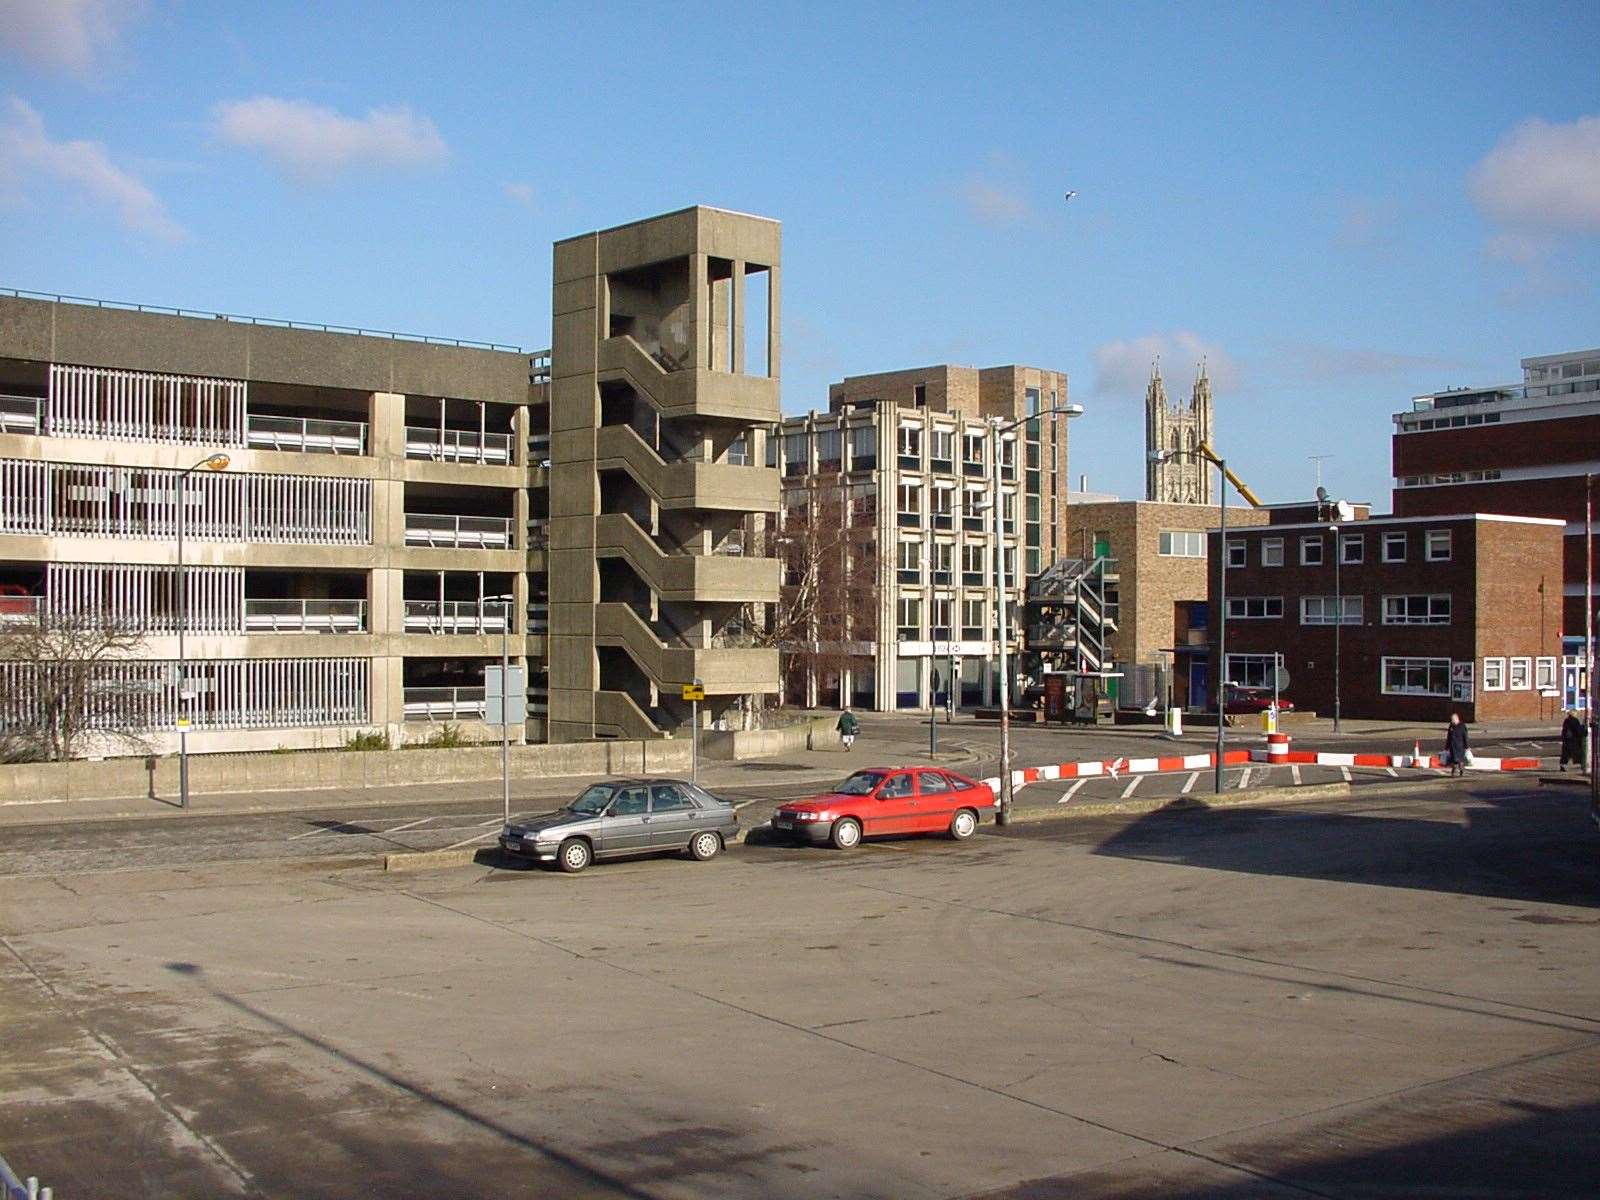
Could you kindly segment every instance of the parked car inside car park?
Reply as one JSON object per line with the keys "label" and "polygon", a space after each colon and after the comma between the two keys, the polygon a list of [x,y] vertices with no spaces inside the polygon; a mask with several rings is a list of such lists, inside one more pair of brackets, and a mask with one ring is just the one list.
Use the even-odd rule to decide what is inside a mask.
{"label": "parked car inside car park", "polygon": [[862,838],[886,834],[942,832],[959,841],[969,838],[977,831],[982,811],[993,808],[995,797],[989,787],[941,767],[872,768],[856,772],[833,792],[778,807],[771,824],[775,833],[790,840],[847,849],[857,846]]}
{"label": "parked car inside car park", "polygon": [[716,797],[694,783],[673,779],[632,779],[593,784],[568,805],[554,812],[513,822],[504,828],[498,842],[504,853],[558,865],[564,872],[579,872],[599,858],[686,852],[699,862],[712,858],[738,835],[738,819],[732,804]]}

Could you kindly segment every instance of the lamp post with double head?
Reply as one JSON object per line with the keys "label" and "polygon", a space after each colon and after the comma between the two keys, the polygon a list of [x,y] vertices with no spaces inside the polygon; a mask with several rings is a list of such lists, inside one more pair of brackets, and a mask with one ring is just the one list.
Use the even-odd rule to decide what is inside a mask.
{"label": "lamp post with double head", "polygon": [[[1058,413],[1069,419],[1082,415],[1084,411],[1082,404],[1055,405],[1007,423],[991,419],[991,498],[990,503],[995,547],[996,585],[998,620],[1001,728],[999,807],[997,813],[997,825],[1010,824],[1013,795],[1010,743],[1010,674],[1008,656],[1008,600],[1005,564],[1001,477],[1001,450],[1005,434],[1031,421]],[[1064,469],[1060,476],[1068,477]]]}
{"label": "lamp post with double head", "polygon": [[1335,522],[1329,526],[1332,537],[1335,583],[1334,644],[1334,698],[1333,733],[1341,734],[1341,642],[1342,626],[1344,622],[1341,567],[1342,563],[1342,548],[1339,523]]}
{"label": "lamp post with double head", "polygon": [[1224,791],[1223,771],[1225,750],[1226,646],[1227,580],[1228,558],[1226,494],[1228,480],[1225,459],[1196,448],[1192,450],[1153,450],[1149,452],[1150,462],[1163,463],[1178,457],[1198,456],[1214,464],[1218,469],[1219,546],[1221,553],[1217,566],[1218,581],[1216,677],[1213,686],[1216,703],[1216,739],[1214,757],[1214,792],[1219,795]]}
{"label": "lamp post with double head", "polygon": [[223,471],[231,464],[229,456],[219,452],[210,455],[182,471],[179,478],[176,531],[177,674],[178,696],[178,721],[180,764],[180,808],[189,808],[189,781],[187,747],[187,736],[192,708],[186,670],[185,635],[188,618],[185,562],[184,558],[188,478],[198,470]]}

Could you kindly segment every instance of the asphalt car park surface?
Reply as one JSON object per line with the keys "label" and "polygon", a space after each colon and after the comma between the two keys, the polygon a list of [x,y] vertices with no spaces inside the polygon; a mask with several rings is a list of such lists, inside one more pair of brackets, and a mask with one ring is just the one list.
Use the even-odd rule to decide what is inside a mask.
{"label": "asphalt car park surface", "polygon": [[1600,1147],[1600,843],[1578,795],[1491,776],[1284,805],[1021,823],[958,844],[936,837],[869,842],[849,853],[756,842],[704,864],[661,859],[602,864],[577,876],[471,866],[411,876],[268,861],[0,880],[0,1153],[61,1195],[731,1197],[1157,1197],[1591,1196]]}

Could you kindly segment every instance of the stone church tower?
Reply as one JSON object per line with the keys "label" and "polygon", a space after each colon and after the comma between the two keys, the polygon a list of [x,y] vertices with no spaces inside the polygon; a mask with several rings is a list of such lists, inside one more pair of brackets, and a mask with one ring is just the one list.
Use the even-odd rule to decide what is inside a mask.
{"label": "stone church tower", "polygon": [[1212,502],[1212,474],[1209,462],[1196,451],[1202,441],[1209,444],[1214,436],[1211,388],[1204,362],[1200,366],[1188,406],[1169,403],[1157,360],[1146,393],[1146,451],[1181,450],[1183,455],[1161,463],[1147,459],[1146,500],[1164,502],[1208,504]]}

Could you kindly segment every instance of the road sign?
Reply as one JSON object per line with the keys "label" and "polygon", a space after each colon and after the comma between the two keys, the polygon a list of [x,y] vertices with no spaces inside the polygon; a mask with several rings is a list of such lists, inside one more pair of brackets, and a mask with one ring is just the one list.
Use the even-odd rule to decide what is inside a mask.
{"label": "road sign", "polygon": [[527,720],[526,699],[526,667],[514,666],[503,672],[500,666],[485,666],[485,723],[492,725],[517,725]]}
{"label": "road sign", "polygon": [[682,700],[697,702],[704,701],[706,697],[704,685],[696,684],[683,684],[682,689]]}

